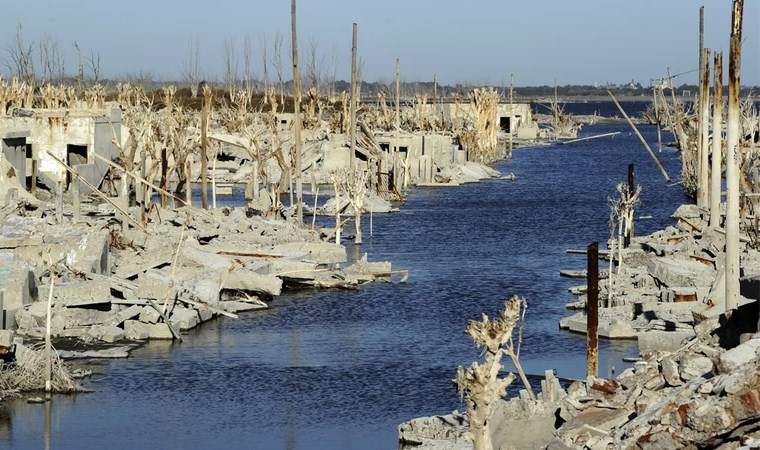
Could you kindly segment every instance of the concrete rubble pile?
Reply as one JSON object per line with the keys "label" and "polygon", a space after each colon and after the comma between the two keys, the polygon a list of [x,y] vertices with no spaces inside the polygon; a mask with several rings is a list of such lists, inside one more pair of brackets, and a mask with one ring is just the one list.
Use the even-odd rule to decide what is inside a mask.
{"label": "concrete rubble pile", "polygon": [[[760,252],[745,244],[741,254],[742,292],[738,309],[727,316],[723,307],[724,283],[723,266],[725,236],[707,226],[700,210],[687,204],[675,211],[676,226],[634,240],[624,254],[622,271],[613,270],[611,306],[599,308],[599,332],[611,338],[637,338],[641,358],[614,380],[592,377],[561,387],[549,370],[537,401],[530,400],[524,392],[508,401],[502,401],[491,419],[493,448],[546,448],[554,450],[579,449],[635,449],[639,450],[685,448],[760,449],[760,340],[757,299],[760,291]],[[467,416],[456,412],[449,415],[417,418],[399,426],[399,439],[403,448],[446,449],[469,449]],[[560,327],[581,333],[586,333],[586,313],[580,312],[561,321]],[[608,297],[608,279],[600,282],[600,301],[603,305]],[[585,298],[573,307],[584,308]]]}
{"label": "concrete rubble pile", "polygon": [[[248,213],[242,208],[222,208],[210,212],[186,207],[161,210],[158,215],[153,214],[145,232],[128,226],[110,206],[82,203],[82,222],[76,224],[66,214],[62,223],[55,223],[54,212],[38,205],[9,214],[0,221],[0,276],[4,277],[4,316],[8,327],[16,326],[18,335],[39,339],[45,335],[48,295],[52,299],[51,333],[55,338],[73,338],[88,342],[112,343],[127,340],[180,338],[181,333],[219,315],[235,317],[237,312],[268,307],[265,301],[281,294],[284,287],[352,288],[379,279],[388,280],[392,272],[391,263],[359,261],[348,267],[340,268],[347,260],[345,247],[321,240],[316,232],[290,221],[270,219]],[[51,263],[57,278],[51,280]],[[139,210],[132,210],[133,216],[139,217]]]}
{"label": "concrete rubble pile", "polygon": [[[611,339],[638,339],[642,351],[654,349],[675,350],[685,340],[694,336],[692,328],[696,318],[714,317],[722,313],[725,291],[724,273],[725,237],[721,232],[709,227],[700,210],[695,205],[681,205],[673,215],[678,224],[647,236],[635,237],[629,248],[623,250],[622,270],[613,269],[611,297],[609,279],[600,281],[599,299],[603,306],[610,298],[612,306],[599,308],[599,335]],[[751,302],[756,296],[757,284],[760,279],[760,252],[748,246],[745,238],[741,261],[743,275],[741,305]],[[586,313],[582,311],[560,320],[560,328],[579,333],[586,333]],[[582,295],[580,301],[567,306],[573,309],[583,309],[585,305],[585,289],[578,287],[571,291]]]}
{"label": "concrete rubble pile", "polygon": [[[703,321],[694,327],[695,337],[674,352],[660,351],[645,354],[642,360],[620,374],[616,380],[590,377],[583,381],[576,381],[563,389],[549,371],[538,400],[532,401],[522,396],[501,402],[491,420],[495,424],[492,439],[495,448],[545,448],[553,450],[584,449],[628,449],[645,450],[683,448],[716,448],[721,449],[760,448],[760,334],[756,333],[742,337],[744,342],[728,350],[720,347],[725,335],[718,318]],[[420,418],[399,425],[399,438],[403,448],[442,449],[468,449],[473,447],[467,439],[467,417],[457,412],[448,415]]]}

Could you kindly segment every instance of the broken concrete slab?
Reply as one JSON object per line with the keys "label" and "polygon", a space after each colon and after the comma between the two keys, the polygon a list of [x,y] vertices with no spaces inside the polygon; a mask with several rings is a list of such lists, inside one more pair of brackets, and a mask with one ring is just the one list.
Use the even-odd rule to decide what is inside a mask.
{"label": "broken concrete slab", "polygon": [[132,305],[123,310],[119,312],[108,321],[108,324],[114,326],[118,326],[127,320],[131,319],[138,316],[142,313],[143,307],[138,305]]}
{"label": "broken concrete slab", "polygon": [[333,243],[323,242],[293,242],[276,245],[269,248],[272,252],[284,254],[295,252],[308,252],[308,256],[301,260],[308,262],[313,262],[320,265],[330,265],[342,263],[347,261],[347,256],[345,247]]}
{"label": "broken concrete slab", "polygon": [[142,324],[149,334],[150,339],[173,339],[174,337],[169,327],[166,323],[160,322],[159,323],[151,324],[144,323]]}
{"label": "broken concrete slab", "polygon": [[[92,281],[76,281],[55,283],[53,290],[53,303],[60,304],[70,307],[110,304],[111,294],[110,283],[104,280]],[[39,286],[40,292],[44,292],[46,296],[50,288],[47,284]]]}
{"label": "broken concrete slab", "polygon": [[169,320],[175,328],[183,331],[192,329],[200,322],[196,310],[189,308],[175,306],[172,310],[169,316]]}
{"label": "broken concrete slab", "polygon": [[149,328],[143,323],[139,321],[133,320],[126,320],[124,323],[125,338],[132,340],[142,340],[147,339],[151,337]]}
{"label": "broken concrete slab", "polygon": [[16,257],[10,250],[2,250],[0,253],[0,289],[3,293],[3,298],[2,309],[9,310],[15,310],[23,306],[31,303],[37,300],[38,292],[38,282],[33,270],[32,266]]}
{"label": "broken concrete slab", "polygon": [[141,311],[139,317],[139,321],[143,323],[154,324],[158,322],[160,318],[160,314],[151,306],[144,306]]}
{"label": "broken concrete slab", "polygon": [[692,356],[694,357],[682,359],[679,365],[679,372],[682,379],[687,382],[705,375],[713,371],[713,363],[711,359],[704,356]]}
{"label": "broken concrete slab", "polygon": [[109,343],[112,343],[124,339],[125,335],[124,330],[120,328],[115,326],[105,325],[93,325],[90,329],[89,333],[94,339]]}
{"label": "broken concrete slab", "polygon": [[666,257],[656,257],[649,254],[649,258],[646,262],[647,269],[650,275],[656,279],[662,284],[671,287],[684,287],[709,286],[712,282],[712,270],[701,263],[689,260]]}
{"label": "broken concrete slab", "polygon": [[721,354],[718,367],[721,372],[724,373],[735,371],[745,364],[755,363],[760,360],[760,337],[755,337],[740,345]]}
{"label": "broken concrete slab", "polygon": [[647,331],[639,332],[637,337],[640,354],[645,355],[653,352],[664,351],[672,352],[677,350],[687,341],[695,337],[694,331],[670,331],[648,330]]}

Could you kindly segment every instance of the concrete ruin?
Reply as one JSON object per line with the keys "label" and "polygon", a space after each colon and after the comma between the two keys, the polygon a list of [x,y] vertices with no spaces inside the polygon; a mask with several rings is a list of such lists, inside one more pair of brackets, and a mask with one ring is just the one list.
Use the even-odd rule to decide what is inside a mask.
{"label": "concrete ruin", "polygon": [[[112,141],[121,142],[121,109],[117,106],[108,109],[97,110],[67,109],[45,109],[15,110],[12,116],[0,116],[0,133],[3,155],[26,181],[26,187],[31,189],[34,166],[38,180],[52,189],[59,180],[68,187],[72,178],[64,167],[54,160],[51,155],[69,165],[85,179],[95,186],[99,186],[109,169],[108,165],[93,155],[97,154],[109,160],[115,159],[119,154],[118,146]],[[89,192],[86,186],[81,186],[81,193]]]}

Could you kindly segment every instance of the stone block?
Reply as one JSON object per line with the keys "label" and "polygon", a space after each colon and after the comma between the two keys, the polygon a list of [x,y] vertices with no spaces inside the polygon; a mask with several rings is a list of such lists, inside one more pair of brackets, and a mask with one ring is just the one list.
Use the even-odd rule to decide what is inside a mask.
{"label": "stone block", "polygon": [[618,319],[614,319],[610,322],[607,322],[603,324],[600,324],[598,331],[600,337],[604,337],[610,339],[637,339],[637,332],[628,321]]}
{"label": "stone block", "polygon": [[10,330],[0,330],[0,346],[9,347],[13,344],[14,333]]}
{"label": "stone block", "polygon": [[651,330],[638,333],[638,341],[639,351],[642,355],[658,351],[665,351],[672,352],[678,349],[687,341],[695,336],[694,331],[665,331]]}
{"label": "stone block", "polygon": [[127,339],[136,340],[142,340],[150,338],[150,332],[146,324],[136,320],[125,320],[124,325],[125,335]]}
{"label": "stone block", "polygon": [[3,294],[2,309],[7,310],[17,309],[23,306],[31,303],[37,300],[38,294],[37,279],[34,274],[32,266],[14,256],[12,252],[7,250],[2,250],[0,253],[0,290]]}
{"label": "stone block", "polygon": [[91,327],[89,334],[94,338],[108,343],[112,343],[124,339],[125,333],[123,329],[114,326],[106,325],[95,325]]}
{"label": "stone block", "polygon": [[194,328],[199,322],[198,314],[195,309],[179,307],[175,307],[170,316],[169,320],[176,329],[183,330],[188,330]]}
{"label": "stone block", "polygon": [[172,333],[169,327],[166,323],[161,322],[154,324],[143,324],[148,331],[150,339],[173,339]]}
{"label": "stone block", "polygon": [[754,338],[740,345],[721,354],[719,364],[719,368],[722,373],[726,373],[731,372],[746,364],[755,363],[760,360],[760,338]]}
{"label": "stone block", "polygon": [[140,315],[143,311],[143,307],[139,305],[132,305],[124,310],[119,312],[112,317],[109,322],[110,325],[115,326],[121,325],[125,320],[132,319]]}
{"label": "stone block", "polygon": [[662,373],[664,377],[666,382],[671,386],[679,386],[683,384],[678,371],[678,363],[674,361],[672,357],[669,356],[664,358],[661,362]]}
{"label": "stone block", "polygon": [[679,365],[679,370],[681,378],[685,381],[689,381],[709,373],[713,370],[713,363],[711,359],[704,356],[694,356],[682,359]]}
{"label": "stone block", "polygon": [[64,258],[67,266],[76,271],[84,273],[94,273],[102,275],[110,275],[110,257],[108,241],[108,233],[104,231],[94,231],[85,227],[72,225],[49,232],[43,237],[43,244],[49,247],[53,260]]}
{"label": "stone block", "polygon": [[171,286],[168,273],[157,269],[150,269],[141,274],[138,278],[138,287],[135,293],[137,297],[142,298],[158,300],[163,300]]}
{"label": "stone block", "polygon": [[649,274],[663,284],[669,287],[688,287],[709,285],[712,281],[713,277],[711,276],[713,271],[701,263],[688,260],[664,257],[655,257],[650,255],[646,263]]}
{"label": "stone block", "polygon": [[210,310],[208,308],[200,307],[197,310],[200,322],[205,322],[212,319],[214,317],[214,313]]}
{"label": "stone block", "polygon": [[158,322],[160,318],[160,314],[156,311],[154,307],[150,306],[144,306],[139,316],[139,321],[145,323],[154,324]]}

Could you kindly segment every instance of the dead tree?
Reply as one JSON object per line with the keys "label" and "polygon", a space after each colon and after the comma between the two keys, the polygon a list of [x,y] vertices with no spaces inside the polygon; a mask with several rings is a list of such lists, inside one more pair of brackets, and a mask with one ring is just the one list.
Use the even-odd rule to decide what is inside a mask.
{"label": "dead tree", "polygon": [[518,322],[524,323],[524,316],[527,306],[525,299],[514,295],[505,304],[499,318],[491,321],[484,312],[481,321],[470,321],[466,331],[478,348],[485,347],[485,363],[481,365],[475,362],[467,369],[459,367],[455,381],[461,396],[465,397],[470,426],[469,437],[473,440],[475,450],[489,450],[493,448],[491,438],[490,421],[493,405],[506,395],[506,388],[517,378],[511,372],[504,378],[499,377],[499,373],[503,366],[500,359],[507,354],[512,360],[531,398],[535,397],[519,362],[519,357],[522,329],[521,323],[516,349],[513,339],[513,331]]}

